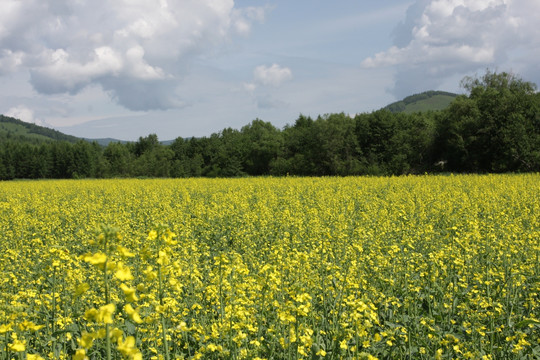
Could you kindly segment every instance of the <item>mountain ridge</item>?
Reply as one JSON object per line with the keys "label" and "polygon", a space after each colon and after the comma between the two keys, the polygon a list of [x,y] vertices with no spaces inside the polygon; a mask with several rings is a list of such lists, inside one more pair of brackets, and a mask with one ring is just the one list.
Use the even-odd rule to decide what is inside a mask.
{"label": "mountain ridge", "polygon": [[0,140],[12,140],[31,143],[37,143],[51,141],[68,141],[66,142],[74,143],[80,140],[80,138],[70,135],[65,134],[57,130],[27,122],[11,117],[3,115],[0,115]]}
{"label": "mountain ridge", "polygon": [[[102,146],[106,146],[110,143],[120,143],[125,144],[133,141],[121,140],[109,137],[103,138],[92,138],[78,137],[66,134],[54,129],[30,123],[8,116],[0,115],[0,140],[5,141],[9,140],[13,141],[38,144],[42,142],[59,141],[66,141],[72,143],[79,141],[95,142]],[[382,110],[387,110],[393,113],[397,113],[402,112],[406,113],[443,110],[459,95],[451,92],[430,90],[422,93],[412,95],[383,107]],[[174,140],[159,141],[164,145],[170,145]]]}

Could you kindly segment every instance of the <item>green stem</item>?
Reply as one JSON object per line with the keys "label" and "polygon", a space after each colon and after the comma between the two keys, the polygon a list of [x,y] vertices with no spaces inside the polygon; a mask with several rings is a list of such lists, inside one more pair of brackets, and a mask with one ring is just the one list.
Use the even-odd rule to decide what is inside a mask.
{"label": "green stem", "polygon": [[9,358],[9,349],[8,344],[9,340],[8,333],[6,330],[5,337],[5,352],[6,354],[5,359],[8,360]]}
{"label": "green stem", "polygon": [[55,353],[56,343],[54,334],[56,330],[55,328],[56,316],[56,298],[55,294],[56,288],[56,267],[53,266],[53,280],[52,303],[53,307],[52,312],[52,334],[53,338],[52,345],[52,349],[53,357],[56,358]]}
{"label": "green stem", "polygon": [[[169,354],[169,350],[167,338],[167,330],[165,320],[163,313],[160,314],[161,319],[162,331],[163,343],[165,356],[165,360],[169,360],[170,359]],[[158,264],[158,277],[159,285],[158,283],[159,289],[159,298],[160,304],[163,308],[164,303],[163,300],[163,282],[162,277],[161,264]]]}
{"label": "green stem", "polygon": [[220,259],[219,260],[219,287],[220,315],[220,319],[221,325],[223,325],[224,313],[224,303],[223,299],[222,282],[222,254],[220,251],[219,255]]}
{"label": "green stem", "polygon": [[161,316],[162,334],[164,346],[165,354],[165,359],[168,360],[170,359],[169,353],[169,349],[168,344],[166,330],[165,318],[162,314]]}
{"label": "green stem", "polygon": [[[104,264],[104,274],[105,296],[105,305],[108,305],[110,303],[109,280],[107,270],[108,260],[109,256],[108,251],[108,241],[109,234],[106,234],[105,238],[104,247],[105,254],[108,256]],[[111,360],[112,356],[111,357],[110,325],[106,323],[106,359]]]}

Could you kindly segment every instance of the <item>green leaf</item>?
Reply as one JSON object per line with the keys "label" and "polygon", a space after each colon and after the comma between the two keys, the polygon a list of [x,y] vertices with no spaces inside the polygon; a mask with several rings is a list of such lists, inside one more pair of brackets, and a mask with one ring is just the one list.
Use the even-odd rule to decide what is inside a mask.
{"label": "green leaf", "polygon": [[529,320],[524,320],[518,323],[515,327],[518,329],[524,328],[529,326],[529,325],[533,324],[537,326],[540,326],[540,321],[532,319],[527,319]]}

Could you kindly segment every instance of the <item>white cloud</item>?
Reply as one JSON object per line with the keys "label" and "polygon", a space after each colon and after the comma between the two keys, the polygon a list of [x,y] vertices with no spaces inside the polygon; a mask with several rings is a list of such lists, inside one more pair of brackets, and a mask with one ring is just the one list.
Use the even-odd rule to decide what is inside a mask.
{"label": "white cloud", "polygon": [[39,125],[43,125],[42,121],[34,117],[34,111],[23,105],[18,105],[18,106],[10,108],[5,114],[6,116],[18,119],[25,122],[29,123],[33,123]]}
{"label": "white cloud", "polygon": [[241,9],[235,9],[232,14],[233,25],[236,32],[242,35],[246,35],[250,32],[251,28],[251,23],[254,21],[262,23],[265,19],[265,13],[271,9],[267,6],[265,7],[249,7]]}
{"label": "white cloud", "polygon": [[[275,97],[278,88],[284,83],[292,79],[292,72],[290,68],[281,66],[275,63],[270,66],[262,65],[256,67],[253,72],[253,82],[243,84],[244,89],[251,94],[257,109],[275,109],[287,107],[289,104]],[[262,90],[257,91],[258,87]]]}
{"label": "white cloud", "polygon": [[95,49],[91,59],[87,62],[83,63],[72,60],[72,56],[66,50],[60,49],[41,55],[47,64],[36,69],[31,69],[31,80],[35,89],[43,93],[62,93],[64,92],[75,93],[94,81],[102,77],[117,75],[124,66],[122,56],[109,47],[100,47]]}
{"label": "white cloud", "polygon": [[0,75],[13,72],[16,68],[22,64],[23,53],[19,51],[14,52],[10,50],[2,49],[0,52]]}
{"label": "white cloud", "polygon": [[165,72],[159,67],[154,67],[150,65],[145,61],[144,56],[145,52],[143,48],[137,45],[127,50],[126,54],[126,58],[128,61],[128,71],[131,76],[135,78],[150,80],[150,79],[157,80],[166,78]]}
{"label": "white cloud", "polygon": [[244,83],[243,85],[245,90],[251,93],[255,91],[257,86],[255,85],[257,84],[251,83]]}
{"label": "white cloud", "polygon": [[537,15],[540,11],[540,3],[536,0],[418,0],[408,9],[406,19],[395,28],[394,35],[394,46],[363,61],[362,66],[369,68],[391,66],[396,66],[396,81],[394,92],[397,96],[404,96],[414,92],[436,87],[447,78],[456,74],[464,74],[488,67],[514,66],[513,58],[515,53],[519,53],[526,58],[521,62],[525,69],[509,69],[526,71],[536,66],[537,60],[533,55],[540,50],[540,29],[537,25]]}
{"label": "white cloud", "polygon": [[[164,109],[182,104],[182,100],[175,97],[174,89],[180,84],[190,62],[199,55],[214,51],[227,42],[236,34],[244,35],[250,32],[253,21],[264,21],[265,7],[236,8],[233,0],[196,0],[174,1],[163,0],[150,2],[145,0],[83,0],[66,2],[62,0],[2,0],[0,16],[0,75],[23,71],[31,72],[31,85],[41,94],[77,93],[91,84],[98,84],[123,106],[133,110],[152,109]],[[145,99],[138,99],[142,95]]]}
{"label": "white cloud", "polygon": [[258,66],[255,68],[253,73],[255,82],[259,84],[275,86],[276,87],[289,80],[292,78],[292,72],[289,68],[281,66],[277,64],[273,64],[273,65],[269,67],[264,65]]}

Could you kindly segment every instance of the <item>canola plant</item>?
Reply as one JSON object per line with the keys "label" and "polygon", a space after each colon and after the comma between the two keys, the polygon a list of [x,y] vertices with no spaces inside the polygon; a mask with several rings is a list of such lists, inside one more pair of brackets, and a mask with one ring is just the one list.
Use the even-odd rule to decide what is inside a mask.
{"label": "canola plant", "polygon": [[262,178],[228,179],[29,181],[0,182],[0,359],[462,359],[531,359],[540,357],[540,174],[488,175],[321,178]]}

